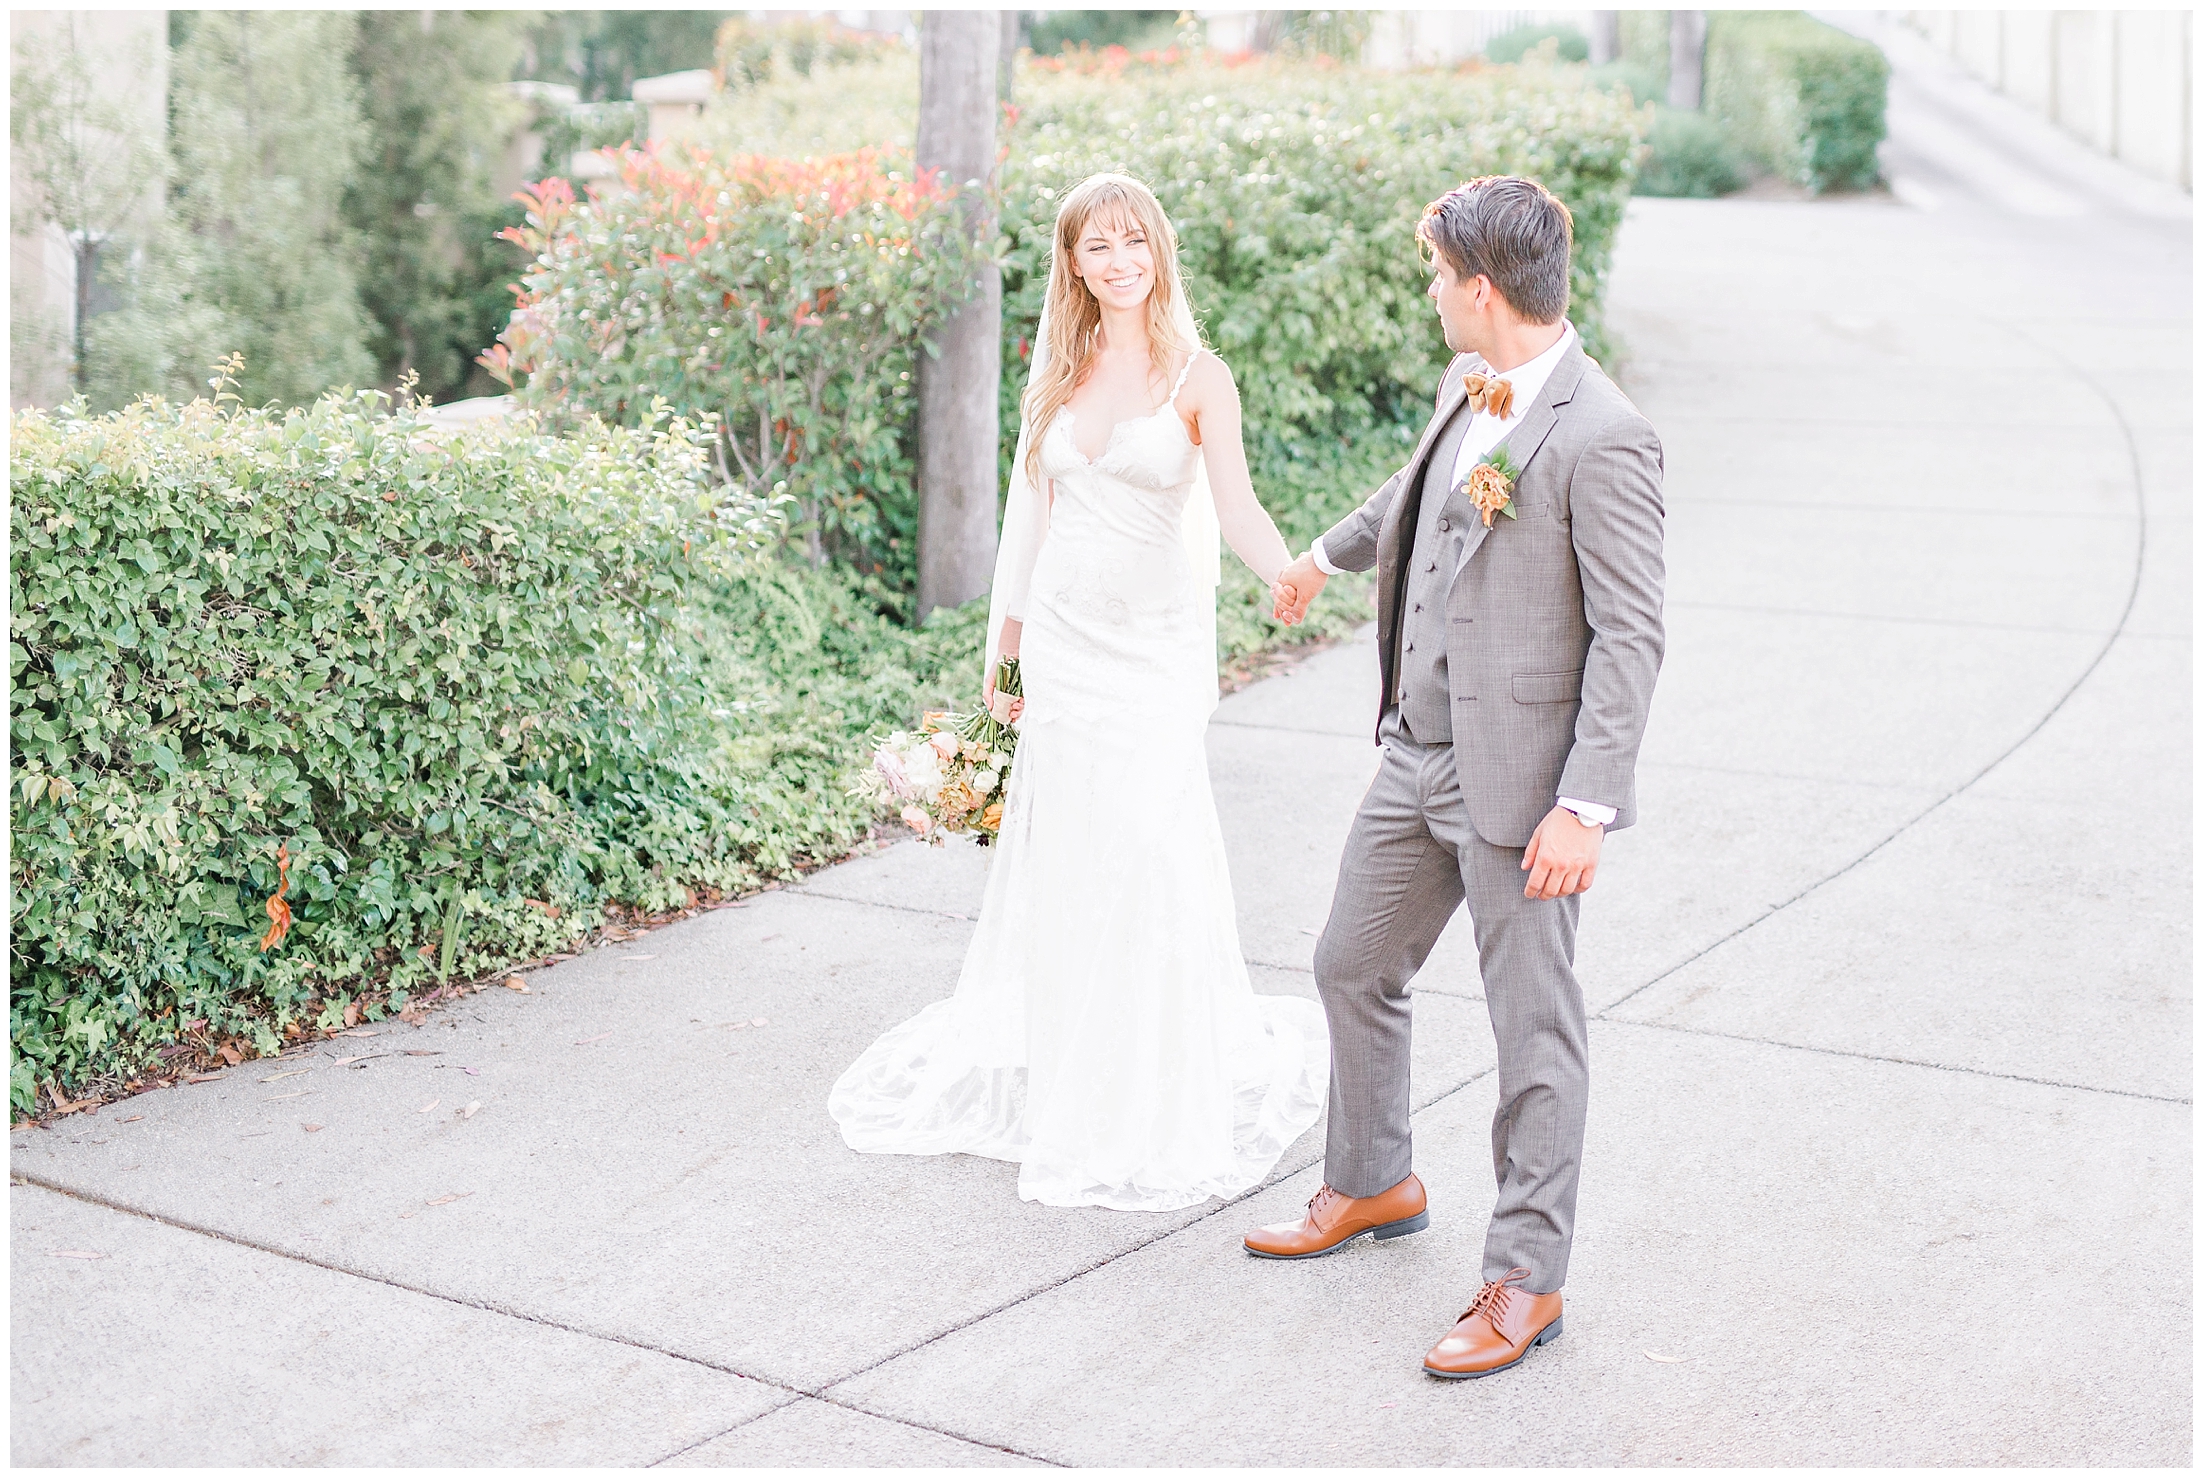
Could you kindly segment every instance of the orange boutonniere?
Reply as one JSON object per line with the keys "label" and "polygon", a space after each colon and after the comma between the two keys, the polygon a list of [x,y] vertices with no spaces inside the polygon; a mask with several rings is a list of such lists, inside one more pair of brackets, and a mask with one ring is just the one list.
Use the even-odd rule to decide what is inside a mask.
{"label": "orange boutonniere", "polygon": [[1501,420],[1510,419],[1514,387],[1510,382],[1501,378],[1471,371],[1464,376],[1463,382],[1468,404],[1472,411],[1480,413],[1486,412]]}
{"label": "orange boutonniere", "polygon": [[1491,527],[1495,513],[1502,513],[1511,518],[1519,517],[1511,496],[1520,471],[1502,445],[1480,459],[1460,485],[1460,489],[1481,512],[1484,527]]}

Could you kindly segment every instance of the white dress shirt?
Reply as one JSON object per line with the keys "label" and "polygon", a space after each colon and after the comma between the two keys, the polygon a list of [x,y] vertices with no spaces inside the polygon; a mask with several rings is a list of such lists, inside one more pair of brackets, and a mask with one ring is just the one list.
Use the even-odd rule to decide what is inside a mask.
{"label": "white dress shirt", "polygon": [[[1481,460],[1501,443],[1540,395],[1555,366],[1578,339],[1573,326],[1564,322],[1562,335],[1552,346],[1527,363],[1495,376],[1514,387],[1509,416],[1503,419],[1485,411],[1475,412],[1460,445],[1449,486],[1457,486]],[[1563,796],[1556,803],[1574,814],[1586,826],[1610,825],[1617,815],[1616,809]],[[1319,537],[1310,547],[1314,563],[1328,576],[1343,572],[1329,560]]]}

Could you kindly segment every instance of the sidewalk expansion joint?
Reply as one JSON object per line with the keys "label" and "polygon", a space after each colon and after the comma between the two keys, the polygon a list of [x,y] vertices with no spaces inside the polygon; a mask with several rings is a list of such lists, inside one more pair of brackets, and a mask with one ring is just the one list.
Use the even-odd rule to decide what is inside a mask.
{"label": "sidewalk expansion joint", "polygon": [[972,1437],[916,1420],[869,1409],[846,1399],[810,1392],[799,1392],[763,1411],[743,1419],[724,1430],[690,1443],[647,1464],[653,1468],[726,1437],[765,1418],[789,1409],[808,1399],[840,1409],[948,1438],[959,1443],[1009,1455],[1042,1465],[1060,1467],[1067,1465],[1038,1454]]}
{"label": "sidewalk expansion joint", "polygon": [[965,922],[975,922],[974,916],[951,910],[896,903],[823,891],[807,887],[793,887],[782,891],[786,896],[844,902],[894,911]]}
{"label": "sidewalk expansion joint", "polygon": [[[829,1400],[832,1390],[1039,1297],[1062,1288],[1112,1264],[1187,1231],[1262,1194],[1323,1161],[1321,1153],[1290,1170],[1273,1173],[1257,1185],[1178,1226],[1160,1232],[1103,1257],[1052,1282],[1031,1289],[828,1382],[810,1394]],[[1410,1117],[1422,1114],[1497,1071],[1496,1064],[1472,1074],[1411,1110]],[[855,1411],[867,1409],[847,1402]]]}
{"label": "sidewalk expansion joint", "polygon": [[[11,1168],[11,1182],[29,1185],[91,1205],[285,1260],[445,1303],[574,1335],[656,1354],[775,1390],[788,1398],[701,1441],[713,1441],[807,1397],[820,1400],[871,1416],[985,1447],[997,1446],[908,1419],[872,1411],[816,1391],[673,1349],[598,1329],[584,1328],[508,1306],[468,1298],[305,1255],[272,1244],[128,1204]],[[651,1467],[700,1445],[699,1441],[652,1461]],[[995,1448],[1041,1463],[1049,1460],[1008,1448]]]}
{"label": "sidewalk expansion joint", "polygon": [[[2032,741],[2095,674],[2119,642],[2136,609],[2148,548],[2149,519],[2140,451],[2130,423],[2112,396],[2086,371],[2067,363],[2061,368],[2097,396],[2109,410],[2125,447],[2136,510],[2136,538],[2129,587],[2120,615],[2094,656],[2060,695],[2021,736],[1979,770],[1846,863],[1671,966],[1598,1012],[1597,1019],[1612,1020],[1615,1009],[1855,870],[1952,801],[1973,788]],[[2011,332],[2040,351],[2055,368],[2056,357],[2014,328]]]}
{"label": "sidewalk expansion joint", "polygon": [[[1210,727],[1224,727],[1275,732],[1369,743],[1375,748],[1373,739],[1365,739],[1363,730],[1351,733],[1292,725],[1244,721],[1232,719],[1212,718],[1209,722]],[[1367,733],[1374,734],[1373,724]]]}
{"label": "sidewalk expansion joint", "polygon": [[1744,603],[1694,600],[1670,600],[1667,609],[1693,609],[1826,620],[1857,621],[1906,626],[1929,626],[2035,634],[2048,634],[2104,638],[2115,637],[2131,609],[2131,601],[2112,629],[2004,622],[1933,616],[1851,611],[1808,607],[1772,606]]}
{"label": "sidewalk expansion joint", "polygon": [[1601,1013],[1590,1018],[1602,1024],[1650,1029],[1772,1047],[1785,1050],[1911,1067],[1931,1071],[1996,1079],[2182,1106],[2193,1106],[2190,1098],[2052,1079],[2010,1072],[1776,1039],[1672,1023],[1608,1017]]}

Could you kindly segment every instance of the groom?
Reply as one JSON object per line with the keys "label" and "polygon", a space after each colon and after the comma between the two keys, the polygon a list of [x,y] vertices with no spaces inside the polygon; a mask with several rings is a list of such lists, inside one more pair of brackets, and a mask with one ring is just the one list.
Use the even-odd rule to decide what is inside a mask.
{"label": "groom", "polygon": [[1496,176],[1468,182],[1427,207],[1416,234],[1436,266],[1430,289],[1453,358],[1438,389],[1436,410],[1410,462],[1281,576],[1278,618],[1297,622],[1331,573],[1378,569],[1382,760],[1348,840],[1314,971],[1330,1024],[1332,1063],[1324,1184],[1300,1220],[1248,1232],[1247,1250],[1274,1259],[1321,1256],[1368,1232],[1380,1241],[1428,1226],[1424,1187],[1412,1170],[1409,1082],[1411,982],[1458,905],[1467,900],[1498,1054],[1499,1102],[1491,1133],[1497,1194],[1482,1253],[1481,1286],[1461,1319],[1424,1359],[1431,1375],[1460,1379],[1498,1372],[1559,1335],[1589,1090],[1585,1006],[1572,968],[1581,895],[1594,882],[1604,833],[1634,820],[1634,767],[1663,650],[1661,445],[1650,425],[1584,352],[1567,318],[1573,221],[1564,205],[1534,180]]}

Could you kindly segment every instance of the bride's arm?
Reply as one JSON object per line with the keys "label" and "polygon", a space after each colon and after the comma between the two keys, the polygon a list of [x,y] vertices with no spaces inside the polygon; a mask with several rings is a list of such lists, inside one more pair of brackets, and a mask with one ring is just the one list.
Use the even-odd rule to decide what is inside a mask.
{"label": "bride's arm", "polygon": [[1265,584],[1274,586],[1279,574],[1292,562],[1288,547],[1254,492],[1242,443],[1242,416],[1236,385],[1226,365],[1214,354],[1203,352],[1192,369],[1179,405],[1194,421],[1194,438],[1201,449],[1222,535],[1231,548]]}

